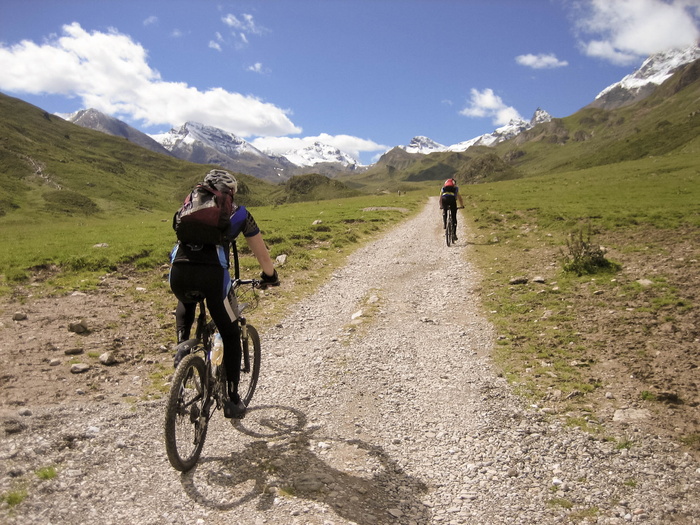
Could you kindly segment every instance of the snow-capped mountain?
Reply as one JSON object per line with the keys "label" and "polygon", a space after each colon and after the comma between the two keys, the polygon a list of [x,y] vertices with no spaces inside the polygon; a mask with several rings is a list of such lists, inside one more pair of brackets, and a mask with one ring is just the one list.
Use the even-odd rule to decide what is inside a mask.
{"label": "snow-capped mountain", "polygon": [[499,143],[513,138],[519,134],[532,128],[538,124],[551,121],[552,117],[549,113],[538,107],[529,122],[523,119],[513,119],[507,124],[498,128],[491,133],[482,135],[474,138],[448,147],[447,150],[458,152],[464,151],[473,146],[494,146]]}
{"label": "snow-capped mountain", "polygon": [[[151,136],[178,157],[200,162],[194,159],[202,156],[201,150],[210,149],[234,159],[257,157],[258,161],[266,164],[273,163],[278,173],[282,170],[293,171],[297,168],[311,167],[323,163],[329,163],[338,164],[342,167],[353,169],[357,166],[357,161],[349,155],[332,146],[318,142],[310,146],[303,148],[286,152],[280,155],[270,152],[263,152],[235,134],[213,127],[193,122],[188,122],[179,128],[174,128],[167,133]],[[294,173],[288,173],[282,178],[288,178]]]}
{"label": "snow-capped mountain", "polygon": [[415,136],[407,146],[398,146],[402,149],[409,153],[429,154],[429,153],[445,151],[446,149],[445,145],[440,144],[425,136]]}
{"label": "snow-capped mountain", "polygon": [[173,128],[167,133],[152,135],[152,138],[160,143],[177,158],[200,164],[215,164],[230,170],[248,174],[266,180],[276,182],[283,181],[294,175],[290,171],[294,166],[283,158],[273,158],[265,154],[237,135],[218,128],[195,122],[187,122],[178,128]]}
{"label": "snow-capped mountain", "polygon": [[173,153],[179,150],[191,149],[198,144],[211,147],[224,154],[231,156],[239,156],[249,154],[260,157],[265,157],[265,154],[243,139],[234,134],[215,127],[205,125],[195,122],[187,122],[179,128],[173,128],[167,133],[151,135],[151,137]]}
{"label": "snow-capped mountain", "polygon": [[170,152],[165,149],[161,144],[154,140],[148,135],[120,120],[105,114],[95,109],[94,108],[80,110],[70,114],[56,114],[60,117],[79,126],[99,131],[115,136],[126,138],[131,142],[158,153],[170,155]]}
{"label": "snow-capped mountain", "polygon": [[358,162],[351,156],[332,146],[318,142],[301,149],[293,150],[286,152],[281,155],[293,164],[300,167],[308,167],[323,163],[337,163],[345,167],[354,168],[358,166]]}
{"label": "snow-capped mountain", "polygon": [[497,129],[491,133],[482,135],[450,146],[445,146],[438,143],[427,137],[421,136],[415,136],[407,146],[400,146],[398,147],[409,153],[429,154],[430,153],[447,151],[460,152],[464,151],[473,146],[493,146],[499,143],[510,139],[540,123],[548,122],[553,118],[550,114],[544,110],[538,108],[529,122],[523,119],[513,119],[508,124]]}
{"label": "snow-capped mountain", "polygon": [[552,120],[552,116],[541,108],[537,108],[529,121],[522,119],[514,119],[504,126],[497,128],[492,132],[453,145],[448,148],[448,151],[464,151],[473,146],[494,146],[506,140],[509,140],[525,131],[533,128],[538,124]]}
{"label": "snow-capped mountain", "polygon": [[594,107],[608,109],[613,109],[634,103],[646,97],[659,85],[672,76],[678,68],[700,58],[700,48],[697,44],[681,49],[674,49],[654,54],[647,58],[639,68],[619,81],[607,87],[599,93],[589,107]]}

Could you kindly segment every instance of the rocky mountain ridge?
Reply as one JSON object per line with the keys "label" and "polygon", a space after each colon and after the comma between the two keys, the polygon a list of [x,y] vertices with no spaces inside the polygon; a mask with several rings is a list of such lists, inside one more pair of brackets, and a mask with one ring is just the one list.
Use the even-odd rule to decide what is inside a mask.
{"label": "rocky mountain ridge", "polygon": [[[285,181],[293,176],[313,171],[332,177],[341,174],[353,173],[369,167],[360,165],[356,159],[336,147],[318,142],[306,147],[279,154],[259,150],[244,139],[224,130],[194,122],[188,122],[163,134],[149,136],[114,118],[91,109],[62,117],[79,125],[126,138],[144,147],[196,163],[220,165],[225,168],[245,173],[273,182]],[[680,67],[700,58],[700,47],[696,45],[684,49],[670,50],[652,55],[636,71],[603,90],[588,107],[612,109],[633,103],[647,96]],[[545,110],[538,108],[530,120],[515,119],[491,132],[448,146],[442,145],[426,136],[415,136],[409,144],[395,147],[411,154],[425,155],[438,152],[462,152],[474,146],[493,146],[515,137],[539,124],[550,122],[553,117]]]}
{"label": "rocky mountain ridge", "polygon": [[653,92],[655,88],[672,76],[674,72],[684,65],[700,59],[700,46],[696,45],[681,49],[671,49],[651,55],[645,60],[639,68],[619,81],[607,87],[598,94],[595,99],[588,107],[607,109],[614,109],[629,105],[645,98]]}

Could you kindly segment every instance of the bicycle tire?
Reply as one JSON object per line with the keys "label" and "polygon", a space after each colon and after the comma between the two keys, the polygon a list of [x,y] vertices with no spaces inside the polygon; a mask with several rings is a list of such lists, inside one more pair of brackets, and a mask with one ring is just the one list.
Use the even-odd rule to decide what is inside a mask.
{"label": "bicycle tire", "polygon": [[209,412],[207,407],[210,394],[205,384],[206,380],[206,365],[203,359],[198,355],[190,354],[183,359],[176,370],[172,381],[165,414],[165,445],[167,456],[172,466],[178,471],[185,472],[194,467],[198,460],[202,450],[206,436],[208,424]]}
{"label": "bicycle tire", "polygon": [[241,368],[238,392],[246,405],[249,406],[256,388],[260,371],[261,361],[261,347],[258,331],[251,325],[247,323],[248,341],[242,340],[242,351]]}
{"label": "bicycle tire", "polygon": [[448,209],[447,214],[447,219],[445,233],[446,239],[446,243],[448,247],[453,243],[454,225],[453,213],[451,209]]}

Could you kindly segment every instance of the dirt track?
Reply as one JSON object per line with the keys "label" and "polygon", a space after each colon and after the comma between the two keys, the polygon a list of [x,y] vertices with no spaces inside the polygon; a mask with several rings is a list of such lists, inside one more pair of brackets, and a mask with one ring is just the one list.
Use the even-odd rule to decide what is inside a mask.
{"label": "dirt track", "polygon": [[[353,255],[313,297],[296,306],[278,326],[262,333],[264,362],[259,390],[247,418],[235,428],[218,413],[212,422],[199,466],[182,476],[168,464],[162,441],[163,400],[140,402],[137,395],[148,380],[149,362],[171,358],[158,347],[159,322],[147,313],[154,305],[133,301],[133,282],[106,283],[103,293],[27,302],[25,321],[11,321],[13,305],[5,308],[1,333],[4,368],[2,382],[4,437],[0,442],[0,493],[24,489],[28,497],[14,508],[2,503],[0,521],[11,523],[196,523],[211,524],[248,523],[300,524],[559,523],[568,515],[574,522],[605,523],[697,523],[700,515],[700,465],[664,439],[639,435],[633,448],[616,448],[615,443],[596,440],[524,404],[490,365],[489,354],[496,335],[481,314],[476,290],[480,279],[468,261],[468,247],[462,240],[453,248],[445,248],[435,202],[429,202],[424,211]],[[121,362],[109,368],[96,365],[84,374],[71,374],[65,353],[78,339],[86,355],[114,348]],[[67,335],[66,325],[81,312],[88,312],[89,335]],[[58,475],[49,481],[37,478],[36,470],[55,465]]]}

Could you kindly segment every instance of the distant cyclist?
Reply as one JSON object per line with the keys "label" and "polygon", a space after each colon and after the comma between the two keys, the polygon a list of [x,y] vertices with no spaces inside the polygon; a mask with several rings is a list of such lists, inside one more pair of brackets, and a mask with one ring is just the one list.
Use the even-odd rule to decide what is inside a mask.
{"label": "distant cyclist", "polygon": [[[169,279],[171,289],[179,301],[176,311],[176,327],[178,344],[189,339],[191,326],[194,320],[198,294],[204,295],[207,307],[223,339],[225,364],[229,390],[230,401],[225,404],[224,411],[226,417],[243,418],[247,408],[238,394],[237,390],[240,373],[241,351],[239,330],[228,299],[231,284],[229,255],[231,243],[241,232],[262,268],[261,279],[266,286],[279,286],[278,276],[257,224],[247,209],[234,203],[228,235],[222,244],[190,244],[178,242],[171,254],[171,267]],[[229,173],[222,170],[211,170],[203,181],[215,187],[227,188],[234,196],[237,190],[237,180]],[[175,367],[184,356],[177,354],[175,358]]]}
{"label": "distant cyclist", "polygon": [[453,236],[454,241],[458,240],[456,233],[457,227],[457,203],[459,200],[460,207],[464,207],[463,200],[456,182],[454,178],[448,178],[445,182],[441,190],[440,197],[440,209],[442,209],[443,215],[443,228],[446,228],[447,224],[447,212],[448,208],[452,210],[453,222],[454,227]]}

